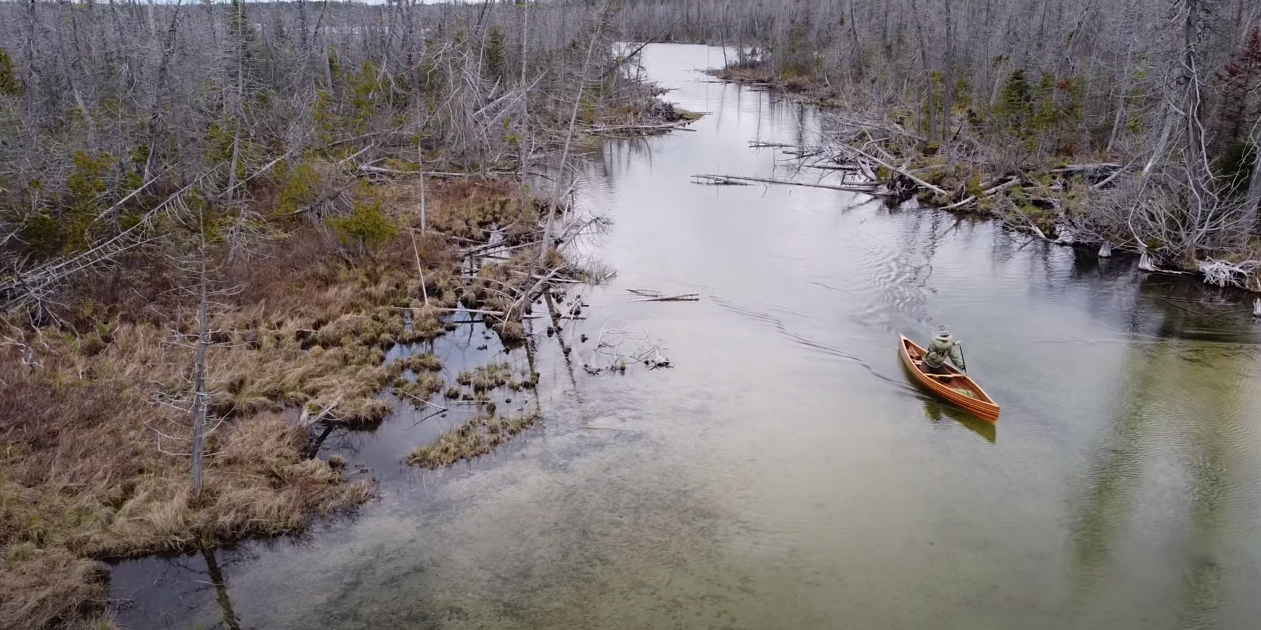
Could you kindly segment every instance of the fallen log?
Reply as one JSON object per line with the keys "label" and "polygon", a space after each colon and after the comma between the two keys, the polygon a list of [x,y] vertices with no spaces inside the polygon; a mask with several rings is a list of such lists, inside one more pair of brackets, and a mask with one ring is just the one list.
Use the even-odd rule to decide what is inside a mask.
{"label": "fallen log", "polygon": [[700,182],[695,183],[718,186],[748,186],[753,184],[723,176],[716,176],[712,177],[704,178],[708,181]]}
{"label": "fallen log", "polygon": [[946,206],[939,209],[947,211],[959,209],[975,203],[977,200],[977,196],[970,196],[960,201]]}
{"label": "fallen log", "polygon": [[[721,183],[717,185],[734,185],[726,182],[755,182],[759,183],[811,187],[852,192],[857,192],[877,196],[890,196],[887,192],[881,191],[874,185],[850,185],[846,186],[838,185],[801,182],[744,176],[715,175],[707,174],[698,174],[691,176],[695,179]],[[702,185],[706,181],[696,181]]]}
{"label": "fallen log", "polygon": [[1111,183],[1123,173],[1127,171],[1134,164],[1132,163],[1122,168],[1118,168],[1109,176],[1095,185],[1091,186],[1091,189],[1096,191],[1101,190]]}
{"label": "fallen log", "polygon": [[773,148],[788,149],[809,150],[814,151],[821,150],[821,147],[816,147],[804,145],[755,141],[750,141],[747,145],[751,148]]}
{"label": "fallen log", "polygon": [[945,190],[919,178],[909,171],[903,168],[897,167],[885,161],[868,154],[861,150],[853,147],[848,147],[852,150],[861,155],[865,158],[878,164],[909,179],[920,187],[928,189],[942,196],[949,196]]}
{"label": "fallen log", "polygon": [[1096,164],[1087,164],[1069,165],[1048,171],[1053,174],[1062,174],[1097,171],[1104,170],[1114,170],[1123,168],[1123,165],[1118,163],[1100,163]]}
{"label": "fallen log", "polygon": [[807,164],[802,167],[816,169],[842,171],[855,172],[861,169],[856,165],[851,165],[843,164],[839,165],[829,164]]}
{"label": "fallen log", "polygon": [[602,127],[592,127],[588,128],[588,132],[594,134],[608,133],[624,131],[653,131],[676,130],[695,132],[696,130],[684,126],[696,120],[682,120],[677,122],[657,124],[639,124]]}
{"label": "fallen log", "polygon": [[1250,260],[1239,263],[1232,263],[1221,260],[1210,259],[1196,261],[1197,269],[1204,278],[1205,282],[1219,287],[1232,286],[1245,286],[1247,278],[1261,268],[1261,262]]}
{"label": "fallen log", "polygon": [[646,297],[640,299],[630,300],[631,303],[646,302],[671,302],[690,301],[692,302],[700,300],[699,294],[680,294],[682,295]]}
{"label": "fallen log", "polygon": [[[1019,178],[1014,178],[1006,182],[1001,183],[983,191],[982,195],[988,198],[1001,193],[1008,189],[1013,187],[1019,183]],[[954,210],[962,208],[977,202],[979,200],[974,194],[956,203],[940,208],[942,210]]]}

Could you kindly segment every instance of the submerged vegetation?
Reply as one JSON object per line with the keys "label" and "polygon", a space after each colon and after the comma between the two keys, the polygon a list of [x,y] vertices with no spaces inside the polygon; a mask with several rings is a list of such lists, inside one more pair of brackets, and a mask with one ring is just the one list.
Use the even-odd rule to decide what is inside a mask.
{"label": "submerged vegetation", "polygon": [[537,385],[540,374],[528,369],[514,370],[511,364],[506,362],[497,362],[460,372],[444,394],[448,401],[466,403],[473,406],[471,416],[459,422],[453,427],[443,432],[435,442],[417,448],[407,459],[408,464],[429,468],[446,467],[463,460],[470,460],[489,453],[509,438],[536,424],[541,416],[537,408],[522,412],[514,417],[504,417],[492,397],[496,392],[508,394],[504,404],[511,404],[511,393],[531,389]]}
{"label": "submerged vegetation", "polygon": [[475,393],[482,393],[501,388],[508,388],[516,392],[536,385],[539,375],[535,373],[529,373],[521,374],[519,379],[512,371],[510,364],[503,362],[478,367],[470,371],[461,372],[457,377],[457,383],[470,389]]}
{"label": "submerged vegetation", "polygon": [[463,422],[443,433],[435,443],[417,448],[408,458],[408,463],[427,468],[437,468],[447,466],[489,453],[509,438],[534,425],[539,419],[538,412],[528,412],[513,418],[508,418],[498,415],[492,409]]}

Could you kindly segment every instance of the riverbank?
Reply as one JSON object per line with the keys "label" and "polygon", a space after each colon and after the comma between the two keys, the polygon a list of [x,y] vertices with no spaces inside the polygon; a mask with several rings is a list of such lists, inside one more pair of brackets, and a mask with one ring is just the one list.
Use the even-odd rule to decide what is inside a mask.
{"label": "riverbank", "polygon": [[[114,259],[111,266],[69,278],[53,298],[0,321],[0,408],[4,409],[0,446],[0,628],[110,628],[105,612],[107,587],[99,561],[207,549],[246,538],[299,533],[314,520],[351,511],[377,495],[369,475],[347,471],[344,459],[316,457],[317,433],[336,427],[371,430],[394,409],[381,394],[388,391],[420,409],[467,385],[467,403],[494,420],[491,439],[424,464],[446,465],[479,455],[538,420],[537,412],[507,419],[485,396],[493,387],[462,374],[450,385],[440,376],[441,363],[422,350],[387,361],[391,348],[417,349],[461,325],[451,320],[459,312],[484,324],[507,348],[520,344],[536,297],[560,282],[591,278],[559,251],[599,222],[535,191],[515,174],[423,173],[421,165],[393,159],[355,163],[313,160],[277,165],[277,187],[256,189],[259,222],[208,226],[209,215],[195,211],[176,218],[190,228],[168,230],[162,239]],[[593,114],[574,142],[615,131],[619,134],[661,133],[694,119],[663,104]],[[198,344],[203,338],[206,410],[203,489],[194,493],[189,476]],[[310,215],[330,195],[344,199],[351,210],[315,222]],[[199,307],[205,304],[207,332],[199,336]],[[522,388],[535,382],[527,373],[511,383]]]}
{"label": "riverbank", "polygon": [[[988,116],[1019,118],[1023,126],[1006,133],[994,133],[994,123],[978,112],[983,108],[962,101],[944,121],[933,121],[950,132],[934,136],[919,112],[902,104],[873,105],[863,95],[849,94],[812,74],[747,60],[708,71],[721,80],[761,87],[830,112],[829,131],[813,146],[790,147],[790,158],[812,168],[850,169],[876,194],[898,204],[914,197],[922,207],[980,215],[1001,221],[1010,228],[1061,245],[1091,248],[1104,258],[1120,252],[1139,256],[1144,270],[1195,274],[1209,284],[1261,292],[1261,235],[1236,224],[1247,212],[1222,200],[1211,225],[1195,241],[1182,221],[1170,228],[1168,217],[1179,215],[1185,202],[1167,187],[1148,184],[1160,179],[1139,156],[1118,153],[1084,154],[1075,150],[1076,141],[1059,140],[1049,145],[1035,137],[1041,131],[1062,133],[1070,114],[1045,107],[1036,113],[1023,83],[1005,87],[1016,95],[1018,115],[1004,110],[1002,104]],[[1071,85],[1050,88],[1072,91]]]}
{"label": "riverbank", "polygon": [[[435,228],[416,236],[419,221],[412,211],[388,210],[404,198],[395,186],[372,191],[394,195],[378,217],[394,235],[376,251],[353,256],[331,230],[300,224],[264,245],[247,260],[232,262],[220,251],[218,285],[240,289],[223,294],[210,319],[212,340],[205,361],[210,425],[207,430],[204,490],[194,497],[188,472],[192,427],[189,403],[198,305],[181,292],[178,263],[158,254],[122,259],[116,271],[79,280],[66,290],[64,325],[28,329],[5,321],[7,343],[0,350],[0,405],[5,411],[0,542],[0,628],[72,627],[104,609],[106,588],[95,560],[191,550],[252,536],[300,532],[312,519],[353,508],[374,496],[371,481],[347,474],[338,462],[308,457],[309,434],[298,416],[313,413],[323,422],[370,428],[390,410],[376,395],[385,387],[405,385],[404,369],[419,365],[383,362],[387,348],[444,334],[443,309],[453,309],[471,283],[460,277],[457,234],[485,239],[481,222],[538,216],[535,208],[510,196],[516,187],[502,183],[451,182],[433,184],[429,195]],[[429,272],[420,279],[417,264]]]}
{"label": "riverbank", "polygon": [[[1120,626],[1175,630],[1195,618],[1233,629],[1256,619],[1257,498],[1258,341],[1261,333],[1234,293],[1137,271],[1130,257],[1107,260],[1005,231],[999,223],[946,213],[889,209],[865,195],[810,187],[698,187],[686,176],[698,169],[778,178],[792,165],[748,143],[795,144],[817,136],[827,116],[736,85],[717,83],[694,70],[722,57],[716,48],[653,45],[644,50],[646,68],[684,108],[711,112],[688,133],[612,143],[574,163],[585,183],[576,193],[581,205],[606,212],[614,227],[589,252],[619,273],[603,285],[584,290],[583,316],[549,338],[536,318],[532,344],[507,352],[465,326],[434,344],[447,375],[496,361],[539,372],[544,421],[484,458],[440,471],[397,465],[432,435],[461,421],[411,410],[391,416],[374,435],[332,434],[326,447],[377,469],[384,499],[313,530],[309,539],[245,544],[209,555],[141,559],[114,566],[111,591],[122,623],[134,630],[240,625],[271,630],[458,627],[591,630],[707,624],[740,629],[816,626],[821,618],[854,627],[921,628],[949,618],[951,625],[1043,629]],[[923,339],[943,322],[965,343],[969,370],[1004,407],[996,433],[979,434],[907,379],[895,351],[897,332]],[[673,367],[590,374],[583,365],[658,345]],[[643,302],[640,289],[700,294],[698,303]],[[525,390],[492,398],[514,410],[534,394]]]}

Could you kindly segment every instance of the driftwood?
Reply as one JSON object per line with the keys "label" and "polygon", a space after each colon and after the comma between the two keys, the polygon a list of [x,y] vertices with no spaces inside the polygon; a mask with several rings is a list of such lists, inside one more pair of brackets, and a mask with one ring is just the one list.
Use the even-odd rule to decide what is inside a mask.
{"label": "driftwood", "polygon": [[591,127],[588,128],[588,133],[597,134],[631,131],[649,132],[654,131],[679,130],[684,131],[695,132],[696,130],[684,126],[696,121],[692,120],[682,120],[670,123],[650,124]]}
{"label": "driftwood", "polygon": [[1022,219],[1032,233],[1041,239],[1051,241],[1045,234],[1032,220],[1029,216],[1022,211],[1017,204],[1013,203],[1008,199],[1005,206]]}
{"label": "driftwood", "polygon": [[448,408],[431,402],[409,392],[401,391],[401,393],[427,406],[431,406],[444,412],[449,410]]}
{"label": "driftwood", "polygon": [[810,151],[821,151],[820,147],[780,143],[754,141],[750,141],[747,145],[751,148],[768,148],[791,149]]}
{"label": "driftwood", "polygon": [[939,209],[948,211],[955,210],[971,205],[977,201],[977,197],[974,195],[966,198],[960,201],[941,208]]}
{"label": "driftwood", "polygon": [[803,167],[825,170],[846,171],[858,171],[862,170],[856,165],[852,164],[816,164],[805,164]]}
{"label": "driftwood", "polygon": [[751,183],[737,179],[724,176],[714,176],[712,177],[705,178],[705,181],[699,181],[694,183],[718,186],[748,186],[752,185]]}
{"label": "driftwood", "polygon": [[1202,274],[1206,283],[1222,287],[1229,285],[1236,286],[1245,286],[1248,277],[1261,269],[1261,262],[1250,260],[1238,263],[1231,263],[1226,261],[1209,259],[1197,262],[1198,271]]}
{"label": "driftwood", "polygon": [[733,185],[729,182],[755,182],[759,183],[811,187],[851,192],[857,192],[877,196],[890,196],[889,192],[881,191],[874,185],[836,185],[801,182],[744,176],[737,176],[702,174],[698,174],[691,176],[698,181],[694,183],[709,183],[713,185]]}
{"label": "driftwood", "polygon": [[551,270],[544,276],[540,277],[536,284],[529,290],[523,293],[513,305],[509,309],[509,313],[521,311],[524,315],[524,306],[532,303],[536,294],[554,277],[562,271],[562,268],[556,268]]}
{"label": "driftwood", "polygon": [[69,257],[56,259],[30,270],[12,269],[10,274],[0,279],[0,308],[15,308],[31,302],[41,303],[52,289],[64,280],[86,270],[114,260],[117,256],[136,247],[158,240],[160,236],[147,236],[146,232],[157,220],[167,214],[177,215],[190,212],[183,196],[219,171],[220,166],[208,170],[149,210],[131,227],[95,245],[88,250]]}
{"label": "driftwood", "polygon": [[1016,186],[1020,183],[1020,178],[1013,178],[1008,181],[1002,183],[991,187],[985,190],[983,194],[987,197],[990,197],[996,195]]}
{"label": "driftwood", "polygon": [[1092,190],[1097,191],[1104,189],[1106,187],[1122,174],[1128,170],[1134,164],[1132,163],[1121,168],[1118,168],[1109,176],[1091,187]]}
{"label": "driftwood", "polygon": [[343,400],[343,396],[339,396],[326,406],[317,414],[312,416],[309,408],[304,408],[299,420],[299,425],[303,427],[308,427],[321,421],[330,416],[332,412]]}
{"label": "driftwood", "polygon": [[666,302],[695,301],[701,300],[698,294],[680,294],[682,295],[668,296],[646,297],[639,299],[629,301],[631,302]]}
{"label": "driftwood", "polygon": [[903,168],[897,167],[885,161],[875,157],[859,149],[850,146],[849,149],[857,153],[866,159],[876,163],[892,171],[900,174],[909,179],[920,187],[928,189],[942,196],[949,196],[946,191],[932,184],[917,177],[909,171]]}
{"label": "driftwood", "polygon": [[[1020,182],[1019,178],[1014,178],[1006,182],[996,184],[985,190],[981,193],[985,197],[991,197],[1001,193],[1015,186]],[[960,201],[941,208],[943,210],[954,210],[965,207],[974,203],[978,200],[976,196],[972,195]]]}
{"label": "driftwood", "polygon": [[1121,169],[1124,165],[1116,163],[1100,163],[1098,164],[1089,164],[1069,165],[1048,171],[1053,174],[1063,174]]}

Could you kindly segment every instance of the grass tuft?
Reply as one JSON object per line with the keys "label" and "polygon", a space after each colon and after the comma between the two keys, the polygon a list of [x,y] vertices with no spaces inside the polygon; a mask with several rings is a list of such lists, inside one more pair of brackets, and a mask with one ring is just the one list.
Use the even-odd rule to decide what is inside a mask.
{"label": "grass tuft", "polygon": [[[461,372],[457,377],[457,383],[463,386],[471,388],[475,393],[483,393],[494,389],[507,388],[517,391],[537,385],[538,373],[526,373],[514,374],[511,365],[505,362],[501,362],[478,367],[474,369]],[[461,397],[447,395],[452,398]]]}
{"label": "grass tuft", "polygon": [[443,433],[435,443],[416,449],[407,459],[409,464],[432,469],[449,466],[463,460],[468,460],[488,453],[511,437],[532,426],[539,420],[539,415],[533,412],[514,418],[505,418],[498,416],[492,410],[472,418],[448,431]]}

